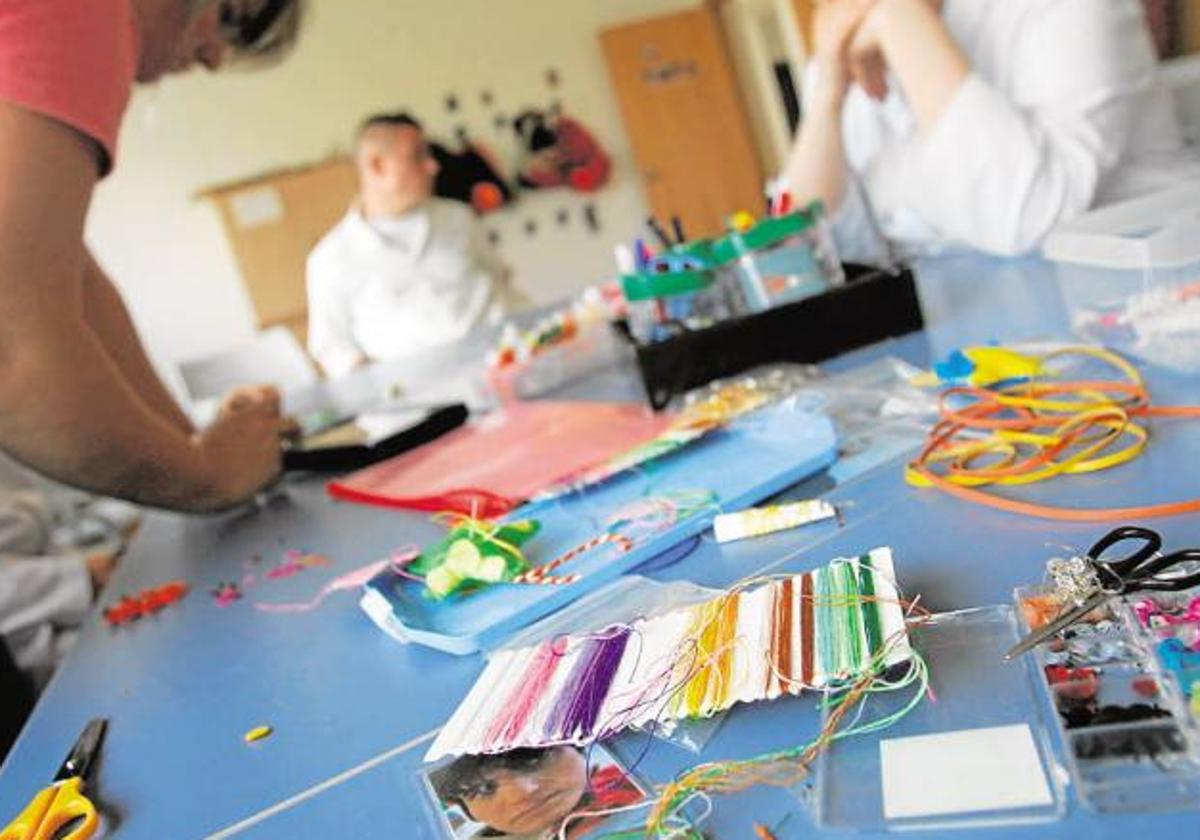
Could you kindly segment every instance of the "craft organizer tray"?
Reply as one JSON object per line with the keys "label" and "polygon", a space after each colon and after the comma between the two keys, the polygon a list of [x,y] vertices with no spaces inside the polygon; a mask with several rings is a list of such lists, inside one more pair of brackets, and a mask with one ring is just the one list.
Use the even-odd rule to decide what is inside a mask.
{"label": "craft organizer tray", "polygon": [[583,579],[561,586],[497,584],[486,589],[440,601],[429,598],[422,583],[386,572],[368,584],[360,605],[385,632],[402,642],[412,642],[460,655],[495,646],[515,631],[634,569],[672,552],[687,553],[689,540],[708,530],[716,513],[753,506],[832,464],[836,458],[836,436],[828,418],[800,409],[795,400],[786,400],[737,419],[727,427],[642,468],[626,471],[603,483],[550,501],[522,506],[500,521],[537,518],[543,530],[525,546],[530,564],[539,565],[597,536],[611,516],[634,503],[656,495],[705,491],[713,494],[713,503],[636,542],[632,549],[620,554],[606,548],[577,557],[562,572],[580,573]]}
{"label": "craft organizer tray", "polygon": [[[1156,634],[1141,624],[1130,600],[1117,600],[1026,656],[1035,666],[1029,670],[1050,717],[1080,803],[1100,812],[1148,812],[1195,808],[1200,801],[1200,731],[1186,704],[1185,687],[1155,654]],[[1028,587],[1015,591],[1023,633],[1029,630],[1028,617],[1020,607],[1029,597],[1045,593],[1042,587]]]}

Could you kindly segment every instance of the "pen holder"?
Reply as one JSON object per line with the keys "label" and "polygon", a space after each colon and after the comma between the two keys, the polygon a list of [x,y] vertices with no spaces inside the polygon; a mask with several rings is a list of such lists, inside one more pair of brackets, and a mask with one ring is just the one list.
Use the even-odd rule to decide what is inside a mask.
{"label": "pen holder", "polygon": [[808,208],[781,216],[768,217],[746,230],[728,235],[727,246],[737,255],[733,279],[745,301],[747,311],[758,312],[819,294],[844,282],[845,275],[820,202],[813,202]]}
{"label": "pen holder", "polygon": [[845,282],[822,293],[761,312],[720,321],[706,328],[683,331],[672,337],[652,343],[639,340],[630,328],[625,332],[636,348],[638,365],[651,407],[662,410],[673,397],[720,378],[735,375],[760,365],[788,362],[812,364],[866,345],[921,329],[924,324],[913,273],[907,267],[890,270],[852,264],[844,264]]}
{"label": "pen holder", "polygon": [[[649,344],[666,340],[690,330],[702,329],[731,317],[735,312],[725,286],[710,268],[664,266],[658,271],[646,271],[622,277],[622,287],[629,307],[628,324],[630,332],[639,344]],[[669,257],[660,258],[664,263]]]}

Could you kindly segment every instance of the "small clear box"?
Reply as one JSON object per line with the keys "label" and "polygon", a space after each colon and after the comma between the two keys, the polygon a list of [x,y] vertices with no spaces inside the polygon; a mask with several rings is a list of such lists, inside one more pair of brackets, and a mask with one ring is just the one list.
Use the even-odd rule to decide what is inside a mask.
{"label": "small clear box", "polygon": [[738,257],[735,268],[736,284],[749,311],[757,312],[820,294],[845,282],[845,276],[821,202],[813,202],[808,208],[786,215],[764,219],[748,230],[730,235],[729,240]]}
{"label": "small clear box", "polygon": [[[1018,641],[1018,628],[1012,607],[992,606],[935,615],[927,621],[910,624],[910,641],[928,664],[932,695],[892,726],[877,733],[835,741],[818,760],[816,787],[810,794],[814,821],[823,829],[852,829],[864,831],[927,829],[989,825],[1011,825],[1057,821],[1065,814],[1065,774],[1044,716],[1043,707],[1031,690],[1026,663],[1002,663],[1002,654]],[[909,737],[968,734],[997,727],[1026,727],[1032,742],[1033,762],[1044,778],[1045,793],[1037,804],[957,809],[953,805],[929,806],[933,813],[911,816],[894,816],[899,809],[886,801],[883,760],[884,742]],[[912,696],[905,691],[869,696],[856,720],[874,720],[901,709]]]}
{"label": "small clear box", "polygon": [[1093,211],[1053,231],[1044,244],[1043,255],[1054,263],[1073,331],[1085,339],[1128,352],[1153,363],[1188,372],[1200,372],[1200,182],[1195,182]]}

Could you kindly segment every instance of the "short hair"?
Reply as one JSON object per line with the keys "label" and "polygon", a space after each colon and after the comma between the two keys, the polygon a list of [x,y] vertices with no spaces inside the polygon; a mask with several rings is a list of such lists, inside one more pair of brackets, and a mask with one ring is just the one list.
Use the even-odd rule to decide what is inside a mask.
{"label": "short hair", "polygon": [[457,804],[469,813],[465,799],[488,795],[491,781],[488,777],[489,772],[496,770],[508,770],[518,772],[531,772],[541,766],[558,747],[519,748],[496,754],[463,755],[449,764],[430,773],[430,781],[439,798],[446,803]]}
{"label": "short hair", "polygon": [[396,112],[378,113],[368,116],[360,125],[357,136],[360,140],[370,129],[380,127],[411,127],[423,132],[423,125],[407,111]]}
{"label": "short hair", "polygon": [[261,0],[256,9],[243,14],[231,14],[229,6],[222,5],[220,25],[226,41],[231,48],[236,59],[244,59],[270,61],[282,58],[295,44],[305,13],[305,0]]}

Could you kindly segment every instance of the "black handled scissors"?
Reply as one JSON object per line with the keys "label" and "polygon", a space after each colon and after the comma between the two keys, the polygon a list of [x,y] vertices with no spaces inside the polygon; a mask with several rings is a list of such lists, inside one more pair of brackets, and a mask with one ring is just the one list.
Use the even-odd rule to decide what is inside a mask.
{"label": "black handled scissors", "polygon": [[[1003,656],[1004,660],[1009,661],[1035,647],[1081,619],[1111,599],[1141,591],[1178,591],[1200,585],[1200,564],[1190,573],[1162,574],[1175,567],[1193,561],[1200,561],[1200,549],[1190,548],[1164,554],[1160,553],[1162,538],[1156,531],[1136,526],[1124,526],[1107,533],[1089,549],[1084,558],[1087,568],[1095,576],[1090,578],[1090,590],[1076,604],[1042,627],[1033,631]],[[1131,553],[1118,559],[1103,559],[1104,552],[1126,541],[1140,543]]]}

